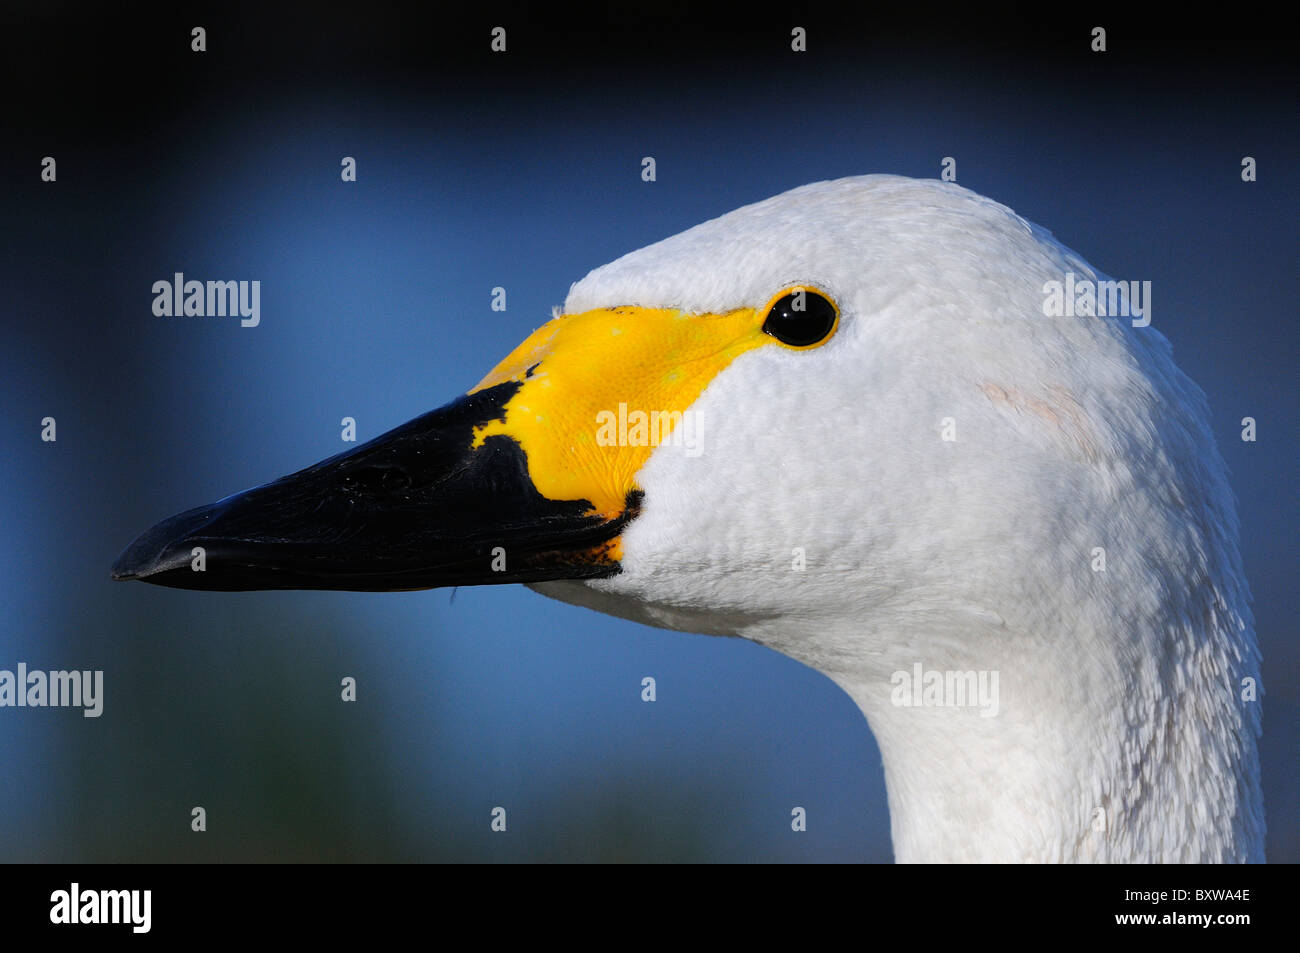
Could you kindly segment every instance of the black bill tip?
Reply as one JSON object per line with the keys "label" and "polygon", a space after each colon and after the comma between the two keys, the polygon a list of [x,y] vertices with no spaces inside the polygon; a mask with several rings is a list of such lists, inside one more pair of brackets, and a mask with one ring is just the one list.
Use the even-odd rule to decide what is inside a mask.
{"label": "black bill tip", "polygon": [[164,573],[190,570],[196,555],[188,542],[197,536],[218,515],[220,504],[213,504],[192,509],[162,521],[137,537],[119,556],[112,566],[112,578],[119,581],[149,578]]}
{"label": "black bill tip", "polygon": [[624,526],[639,512],[640,492],[630,491],[622,514],[597,516],[587,500],[554,500],[543,497],[531,481],[526,455],[516,440],[497,433],[476,446],[475,428],[504,415],[504,404],[520,385],[508,382],[465,397],[411,421],[363,445],[278,480],[166,519],[143,533],[123,551],[112,567],[112,578],[186,589],[228,591],[303,589],[383,591],[605,577],[621,571],[615,543]]}

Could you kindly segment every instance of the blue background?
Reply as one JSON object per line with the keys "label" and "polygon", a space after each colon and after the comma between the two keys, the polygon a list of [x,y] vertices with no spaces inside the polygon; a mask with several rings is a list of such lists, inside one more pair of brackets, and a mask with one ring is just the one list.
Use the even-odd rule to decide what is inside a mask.
{"label": "blue background", "polygon": [[[562,302],[572,281],[612,258],[729,210],[810,181],[877,171],[936,178],[942,156],[955,157],[959,183],[1013,207],[1112,275],[1153,281],[1155,325],[1172,341],[1179,364],[1206,389],[1240,503],[1244,552],[1265,659],[1264,767],[1270,860],[1300,860],[1295,552],[1296,137],[1292,78],[1269,65],[1128,48],[1117,29],[1110,61],[1068,38],[1069,58],[1019,56],[1017,34],[975,53],[894,24],[905,45],[870,36],[858,50],[813,29],[806,60],[786,51],[787,21],[715,39],[726,68],[704,56],[673,56],[672,31],[657,21],[627,66],[590,43],[558,69],[521,28],[511,72],[468,54],[450,72],[386,54],[401,18],[356,28],[267,23],[246,10],[190,55],[187,16],[162,21],[128,42],[168,47],[155,66],[128,80],[113,75],[139,48],[81,65],[87,87],[58,86],[49,109],[11,114],[3,220],[0,472],[0,667],[104,669],[107,700],[99,720],[65,710],[0,709],[0,860],[890,860],[888,814],[878,751],[855,705],[824,676],[753,644],[644,628],[550,601],[517,586],[413,593],[192,593],[109,581],[108,567],[123,546],[154,521],[340,452],[340,418],[355,416],[362,441],[463,393]],[[260,279],[262,325],[245,330],[235,318],[155,318],[150,285],[178,271],[197,279]],[[29,31],[29,59],[55,55],[54,22],[33,15],[6,26]],[[58,182],[39,182],[39,158],[58,158]],[[358,703],[340,704],[339,679],[358,679]],[[207,834],[189,832],[191,806],[208,809]],[[508,808],[508,834],[490,833],[489,811]],[[357,157],[358,182],[340,182],[340,157]],[[807,808],[808,832],[791,834],[791,806]],[[1241,417],[1258,419],[1258,443],[1239,440]],[[1240,181],[1243,155],[1259,160],[1259,182]],[[39,421],[57,418],[58,443],[41,443]],[[639,701],[643,676],[657,678],[658,702]],[[508,311],[490,310],[492,287],[507,288]],[[658,181],[640,180],[645,155],[657,159]],[[477,51],[491,18],[466,28]]]}

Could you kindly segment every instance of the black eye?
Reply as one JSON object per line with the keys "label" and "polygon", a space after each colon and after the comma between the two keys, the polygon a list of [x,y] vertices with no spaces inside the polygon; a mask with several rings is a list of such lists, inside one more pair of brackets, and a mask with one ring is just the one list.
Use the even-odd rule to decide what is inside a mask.
{"label": "black eye", "polygon": [[796,288],[778,299],[770,306],[762,330],[788,346],[803,348],[817,344],[828,338],[835,328],[838,314],[836,308],[827,298],[812,290]]}

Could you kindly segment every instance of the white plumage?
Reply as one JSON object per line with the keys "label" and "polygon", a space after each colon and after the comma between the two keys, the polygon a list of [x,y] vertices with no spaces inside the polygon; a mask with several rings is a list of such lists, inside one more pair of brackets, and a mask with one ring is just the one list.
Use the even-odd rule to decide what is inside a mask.
{"label": "white plumage", "polygon": [[[599,268],[572,287],[565,311],[626,304],[712,312],[763,305],[779,288],[808,283],[829,292],[841,306],[841,327],[825,346],[805,353],[767,346],[743,354],[717,376],[691,408],[705,422],[703,454],[659,446],[637,478],[646,495],[642,514],[623,533],[623,573],[602,581],[537,583],[539,592],[656,626],[752,639],[822,671],[847,691],[865,713],[883,754],[896,856],[900,861],[1262,861],[1264,827],[1258,765],[1259,701],[1243,699],[1243,679],[1258,679],[1258,657],[1226,469],[1212,439],[1204,393],[1174,365],[1166,339],[1121,317],[1045,317],[1044,286],[1072,271],[1079,279],[1101,277],[1083,259],[1004,207],[952,184],[868,175],[810,185],[725,215]],[[891,702],[891,676],[920,662],[927,670],[998,671],[1001,701],[995,718],[968,707],[900,707]],[[796,549],[806,553],[806,570],[792,569]]]}

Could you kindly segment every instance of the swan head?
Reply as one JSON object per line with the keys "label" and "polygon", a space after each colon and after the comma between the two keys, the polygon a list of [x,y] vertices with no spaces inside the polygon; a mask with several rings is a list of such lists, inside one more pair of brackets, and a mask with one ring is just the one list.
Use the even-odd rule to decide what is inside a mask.
{"label": "swan head", "polygon": [[[1094,591],[1099,547],[1112,562],[1139,558],[1124,548],[1125,519],[1154,532],[1162,549],[1143,546],[1143,557],[1178,566],[1209,558],[1187,524],[1189,499],[1225,545],[1235,528],[1199,389],[1176,370],[1163,336],[1126,318],[1050,315],[1052,282],[1105,280],[1088,263],[1006,208],[950,183],[867,175],[806,186],[710,221],[597,269],[572,287],[563,312],[576,315],[613,304],[668,310],[706,328],[737,312],[747,333],[793,288],[832,302],[838,317],[830,333],[810,346],[790,347],[768,334],[711,363],[709,384],[688,404],[685,433],[648,453],[634,478],[640,513],[621,533],[621,572],[605,579],[537,584],[540,591],[669,627],[740,635],[777,631],[792,640],[809,623],[816,643],[807,651],[825,669],[829,647],[817,635],[828,618],[877,626],[875,651],[888,655],[893,634],[921,617],[930,631],[964,632],[1014,621],[1032,629],[1046,620],[1008,616],[1061,602],[1061,587],[1077,589],[1077,605]],[[652,389],[623,379],[616,363],[602,389],[606,407],[658,410]],[[861,668],[861,638],[846,647],[848,667]]]}
{"label": "swan head", "polygon": [[[1233,503],[1200,390],[1176,368],[1164,337],[1140,320],[1052,313],[1052,285],[1106,281],[1085,261],[1009,209],[950,183],[867,175],[806,186],[727,214],[598,268],[572,286],[564,306],[462,398],[356,449],[273,483],[176,516],[146,532],[120,556],[114,575],[188,588],[404,589],[522,581],[548,596],[661,627],[755,639],[824,672],[851,694],[871,723],[885,759],[896,850],[903,859],[1250,859],[1262,840],[1254,743],[1259,714],[1235,694],[1258,661],[1237,550]],[[997,710],[899,704],[898,672],[998,672]],[[1155,817],[1142,793],[1191,787],[1224,816],[1205,830],[1202,798]],[[1219,744],[1228,758],[1199,770],[1177,760],[1199,744]]]}

